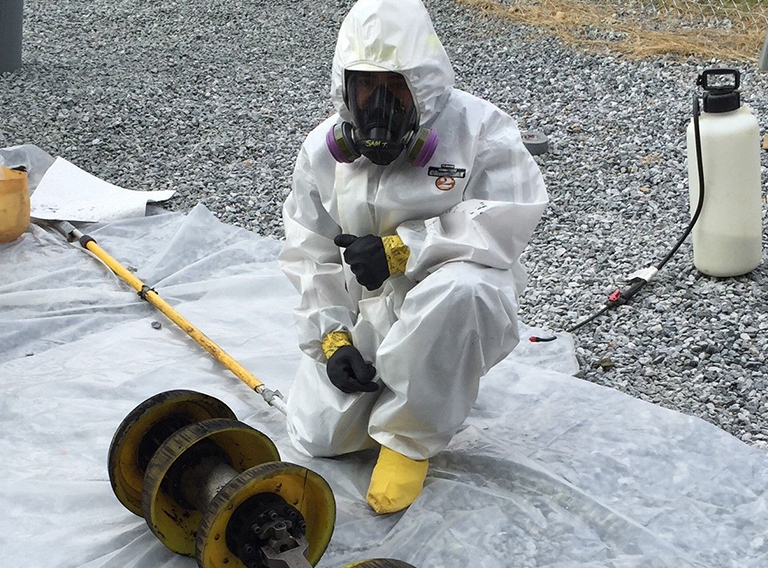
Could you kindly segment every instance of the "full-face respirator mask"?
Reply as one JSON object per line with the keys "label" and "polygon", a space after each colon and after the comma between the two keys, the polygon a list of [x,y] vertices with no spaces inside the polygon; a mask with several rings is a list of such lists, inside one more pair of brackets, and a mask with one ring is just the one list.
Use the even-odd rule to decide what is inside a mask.
{"label": "full-face respirator mask", "polygon": [[362,155],[378,165],[389,165],[404,152],[407,162],[416,167],[424,167],[434,154],[439,141],[436,133],[427,128],[419,128],[417,108],[404,77],[398,73],[377,71],[345,71],[344,101],[353,117],[353,123],[345,122],[336,125],[326,134],[326,145],[333,156],[339,163],[352,163]]}

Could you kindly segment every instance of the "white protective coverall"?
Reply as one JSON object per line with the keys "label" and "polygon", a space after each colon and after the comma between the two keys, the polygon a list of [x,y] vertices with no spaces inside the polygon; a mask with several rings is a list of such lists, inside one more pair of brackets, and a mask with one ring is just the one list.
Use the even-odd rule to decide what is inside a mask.
{"label": "white protective coverall", "polygon": [[[288,401],[288,431],[295,446],[311,456],[332,456],[383,445],[416,461],[430,458],[443,449],[462,425],[476,399],[480,377],[509,354],[518,342],[517,295],[525,285],[526,274],[518,260],[548,202],[539,168],[524,147],[515,121],[494,105],[454,88],[454,71],[421,0],[361,0],[351,10],[341,27],[333,62],[331,96],[338,112],[311,131],[301,148],[294,170],[293,188],[284,205],[285,244],[279,258],[280,266],[302,296],[296,317],[303,359]],[[339,120],[353,121],[342,94],[344,69],[393,71],[404,75],[419,110],[421,126],[435,129],[440,143],[427,168],[412,167],[401,154],[390,166],[377,166],[363,156],[350,164],[337,164],[326,146],[326,134]],[[411,250],[405,273],[391,277],[378,289],[371,292],[359,285],[332,239],[341,233],[384,236],[397,234]],[[348,330],[355,346],[377,370],[378,392],[344,394],[329,382],[321,342],[327,333]],[[438,183],[441,165],[452,167],[454,173]]]}

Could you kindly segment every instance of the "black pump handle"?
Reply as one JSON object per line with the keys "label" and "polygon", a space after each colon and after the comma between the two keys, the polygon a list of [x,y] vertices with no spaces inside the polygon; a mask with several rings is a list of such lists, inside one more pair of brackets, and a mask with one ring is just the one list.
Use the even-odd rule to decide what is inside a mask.
{"label": "black pump handle", "polygon": [[[697,85],[701,86],[704,90],[716,92],[732,92],[740,88],[740,74],[739,70],[730,68],[721,68],[719,69],[709,69],[704,71],[697,79]],[[708,83],[708,78],[712,76],[726,76],[728,75],[733,75],[734,79],[734,85],[720,85],[710,86]]]}

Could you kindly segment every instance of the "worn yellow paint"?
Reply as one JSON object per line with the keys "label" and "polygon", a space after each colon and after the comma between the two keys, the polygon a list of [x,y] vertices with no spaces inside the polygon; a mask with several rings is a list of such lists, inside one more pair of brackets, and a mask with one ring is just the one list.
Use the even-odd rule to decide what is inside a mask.
{"label": "worn yellow paint", "polygon": [[303,467],[285,462],[274,462],[255,467],[241,474],[219,491],[209,507],[198,532],[196,557],[201,568],[244,568],[243,563],[228,549],[224,537],[229,520],[238,506],[254,495],[262,493],[271,493],[279,496],[290,505],[298,509],[306,523],[306,537],[309,545],[307,561],[314,566],[321,558],[332,536],[336,513],[335,500],[328,484],[321,476]]}
{"label": "worn yellow paint", "polygon": [[170,417],[190,423],[194,423],[213,418],[236,418],[231,409],[221,401],[205,394],[186,390],[174,390],[160,393],[144,401],[130,412],[116,430],[108,452],[108,471],[113,491],[120,502],[130,511],[139,516],[143,516],[141,500],[145,471],[139,462],[139,448],[148,432],[155,426]]}
{"label": "worn yellow paint", "polygon": [[259,465],[279,460],[278,450],[267,436],[239,421],[228,419],[213,419],[193,424],[179,430],[163,443],[149,463],[145,476],[142,497],[142,510],[148,525],[152,531],[165,546],[178,554],[192,557],[195,553],[195,542],[205,512],[186,508],[174,499],[168,491],[164,482],[174,463],[196,444],[204,440],[209,440],[226,452],[235,471],[239,473]]}

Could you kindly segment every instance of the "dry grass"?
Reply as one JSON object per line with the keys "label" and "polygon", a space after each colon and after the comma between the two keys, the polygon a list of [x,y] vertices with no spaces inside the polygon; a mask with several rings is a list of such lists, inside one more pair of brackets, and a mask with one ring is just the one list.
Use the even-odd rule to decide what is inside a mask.
{"label": "dry grass", "polygon": [[[691,29],[674,28],[675,22],[670,20],[672,16],[643,17],[642,21],[635,19],[617,18],[614,8],[604,5],[573,0],[522,0],[511,6],[505,6],[494,0],[456,0],[461,4],[477,9],[486,15],[498,16],[519,23],[537,27],[541,30],[558,36],[566,43],[593,51],[612,51],[622,53],[635,59],[657,55],[693,56],[738,61],[756,61],[765,36],[765,29],[754,22],[744,23],[744,29],[727,29],[703,27]],[[594,39],[588,35],[589,30],[614,31],[615,39]]]}

